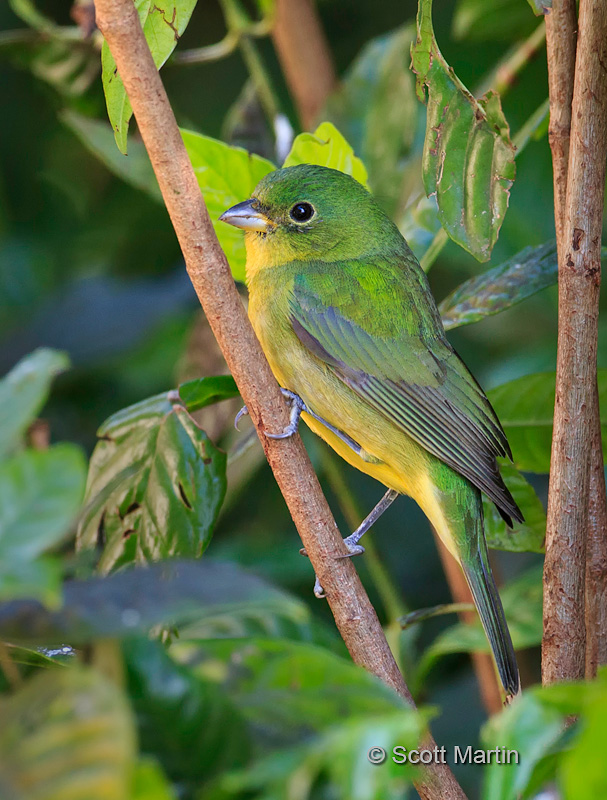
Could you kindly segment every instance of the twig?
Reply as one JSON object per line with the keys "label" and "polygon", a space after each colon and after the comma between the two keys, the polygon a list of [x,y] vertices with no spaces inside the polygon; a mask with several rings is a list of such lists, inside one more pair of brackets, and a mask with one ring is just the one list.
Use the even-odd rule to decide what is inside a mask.
{"label": "twig", "polygon": [[[555,191],[557,220],[564,219],[559,238],[559,327],[555,409],[547,521],[546,555],[544,571],[544,635],[542,649],[543,680],[545,684],[584,676],[586,644],[584,598],[590,469],[596,420],[596,368],[598,308],[601,264],[600,258],[607,133],[607,7],[602,0],[581,0],[572,108],[568,168],[565,174],[559,156],[556,163],[559,183]],[[574,0],[555,2],[550,16],[549,49],[551,68],[551,92],[557,102],[557,111],[552,123],[561,143],[566,144],[567,88],[565,69],[571,70],[571,45],[575,27]],[[564,213],[562,217],[562,180],[567,180]]]}
{"label": "twig", "polygon": [[546,31],[543,21],[526,40],[515,45],[510,53],[504,59],[499,62],[494,71],[486,77],[476,91],[476,95],[480,96],[490,89],[502,95],[506,93],[514,84],[522,71],[537,54],[542,47],[546,37]]}
{"label": "twig", "polygon": [[277,0],[275,23],[272,34],[278,57],[302,125],[307,130],[312,129],[327,98],[336,85],[337,80],[330,52],[312,0]]}
{"label": "twig", "polygon": [[[97,22],[109,46],[124,84],[184,256],[189,276],[255,425],[265,452],[314,568],[323,586],[340,632],[355,662],[372,672],[412,704],[412,699],[393,658],[379,622],[350,559],[338,559],[346,550],[299,436],[282,441],[268,440],[263,431],[284,429],[288,421],[287,408],[241,303],[226,260],[215,235],[165,91],[149,50],[132,0],[97,0]],[[416,786],[421,797],[433,800],[465,797],[447,765],[431,763]],[[429,736],[423,744],[430,750],[435,743]]]}

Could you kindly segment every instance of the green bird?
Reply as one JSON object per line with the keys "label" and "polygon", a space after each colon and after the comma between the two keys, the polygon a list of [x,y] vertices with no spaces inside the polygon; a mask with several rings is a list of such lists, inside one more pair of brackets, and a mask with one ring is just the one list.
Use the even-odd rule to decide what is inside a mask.
{"label": "green bird", "polygon": [[353,555],[364,551],[357,541],[400,493],[414,498],[463,570],[491,647],[505,692],[510,696],[519,692],[518,669],[500,598],[492,575],[484,533],[481,491],[495,504],[507,524],[524,519],[501,477],[496,458],[511,455],[506,436],[485,394],[447,340],[427,278],[399,230],[360,183],[344,173],[324,167],[301,165],[271,172],[257,185],[252,198],[227,210],[220,219],[245,231],[250,319],[277,380],[291,403],[291,425],[275,439],[294,434],[301,414],[306,424],[348,462],[389,487],[385,496],[357,530],[344,541]]}

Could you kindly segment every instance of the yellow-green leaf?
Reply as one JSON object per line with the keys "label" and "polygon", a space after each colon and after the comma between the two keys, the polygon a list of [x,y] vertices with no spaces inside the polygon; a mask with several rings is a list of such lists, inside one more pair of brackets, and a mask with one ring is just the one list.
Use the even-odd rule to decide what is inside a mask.
{"label": "yellow-green leaf", "polygon": [[336,127],[328,122],[323,122],[314,133],[302,133],[295,138],[290,152],[285,160],[283,166],[288,167],[300,164],[311,164],[323,166],[335,169],[350,175],[364,185],[367,186],[367,172],[363,163],[354,153],[353,149]]}

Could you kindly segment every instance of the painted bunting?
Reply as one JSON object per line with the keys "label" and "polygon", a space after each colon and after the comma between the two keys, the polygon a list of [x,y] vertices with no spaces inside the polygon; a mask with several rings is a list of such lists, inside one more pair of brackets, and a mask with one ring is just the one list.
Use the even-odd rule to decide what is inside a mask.
{"label": "painted bunting", "polygon": [[496,458],[511,455],[506,436],[485,394],[447,340],[425,273],[401,234],[363,185],[344,173],[320,166],[300,165],[271,172],[257,185],[252,198],[227,210],[220,219],[245,231],[250,319],[276,377],[291,403],[291,425],[276,438],[293,435],[300,417],[346,461],[389,487],[386,495],[357,530],[344,541],[352,554],[363,552],[358,539],[400,493],[415,499],[463,570],[491,647],[505,692],[513,696],[519,689],[518,669],[500,598],[492,575],[484,533],[481,491],[494,503],[508,524],[524,519],[501,477]]}

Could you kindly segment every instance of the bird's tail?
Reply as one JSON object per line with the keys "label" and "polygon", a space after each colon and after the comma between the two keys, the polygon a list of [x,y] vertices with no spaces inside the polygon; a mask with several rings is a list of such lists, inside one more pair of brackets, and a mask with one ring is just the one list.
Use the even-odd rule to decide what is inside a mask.
{"label": "bird's tail", "polygon": [[488,552],[483,532],[478,537],[476,551],[472,551],[461,564],[487,637],[491,646],[501,682],[507,695],[513,697],[519,692],[520,683],[517,663],[501,600],[492,573],[488,558]]}

